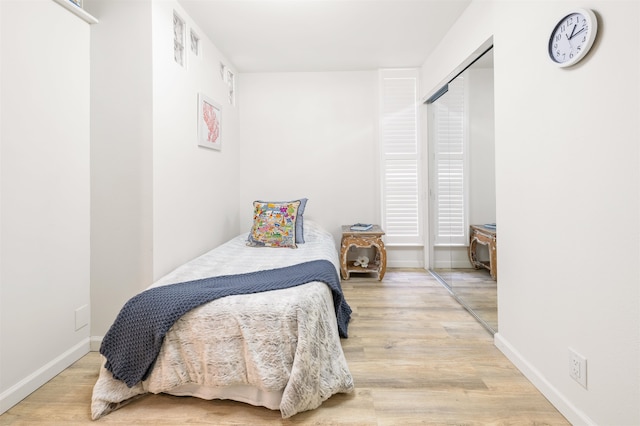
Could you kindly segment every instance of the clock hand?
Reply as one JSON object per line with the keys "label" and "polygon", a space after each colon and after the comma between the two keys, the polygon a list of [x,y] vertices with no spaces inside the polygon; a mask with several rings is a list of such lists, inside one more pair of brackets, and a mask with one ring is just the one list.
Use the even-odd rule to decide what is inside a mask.
{"label": "clock hand", "polygon": [[581,33],[585,31],[586,31],[587,27],[581,29],[581,30],[574,34],[570,37],[569,36],[569,40]]}
{"label": "clock hand", "polygon": [[571,35],[568,36],[568,40],[572,39],[574,36],[574,32],[576,28],[576,25],[578,24],[574,24],[574,26],[571,32]]}

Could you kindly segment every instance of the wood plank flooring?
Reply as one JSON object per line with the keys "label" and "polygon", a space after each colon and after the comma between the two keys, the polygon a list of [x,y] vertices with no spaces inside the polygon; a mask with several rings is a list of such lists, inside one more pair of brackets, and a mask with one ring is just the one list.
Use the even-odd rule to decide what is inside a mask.
{"label": "wood plank flooring", "polygon": [[448,285],[459,301],[463,304],[483,321],[487,328],[494,333],[498,331],[497,300],[497,282],[491,278],[489,271],[485,269],[470,269],[461,268],[459,269],[437,270],[435,271]]}
{"label": "wood plank flooring", "polygon": [[492,336],[429,274],[422,270],[388,270],[383,281],[379,283],[374,277],[356,276],[342,283],[346,298],[354,311],[349,330],[349,338],[341,341],[356,385],[355,393],[334,395],[316,410],[301,413],[289,419],[281,419],[279,412],[230,401],[206,401],[195,398],[160,395],[148,395],[94,422],[90,421],[90,401],[92,388],[98,376],[99,358],[97,353],[88,354],[0,417],[0,425],[73,425],[104,424],[194,425],[199,424],[232,425],[480,425],[569,425],[566,420],[494,346]]}

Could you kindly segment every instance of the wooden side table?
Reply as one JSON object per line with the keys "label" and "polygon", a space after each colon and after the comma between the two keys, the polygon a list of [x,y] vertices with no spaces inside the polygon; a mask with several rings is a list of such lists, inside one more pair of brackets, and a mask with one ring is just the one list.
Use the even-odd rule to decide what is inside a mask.
{"label": "wooden side table", "polygon": [[[350,225],[342,225],[342,234],[340,255],[341,275],[344,280],[350,279],[350,273],[377,273],[379,281],[383,279],[386,271],[386,250],[382,238],[385,233],[378,225],[374,225],[372,229],[365,231],[354,231],[350,229]],[[373,248],[375,251],[375,256],[373,260],[369,262],[366,268],[361,266],[356,266],[353,261],[348,260],[348,254],[351,247],[362,248]]]}
{"label": "wooden side table", "polygon": [[[497,280],[497,234],[495,229],[490,229],[480,225],[470,225],[470,242],[468,250],[469,259],[472,265],[475,269],[485,268],[489,270],[491,277],[495,280]],[[476,248],[478,243],[483,245],[487,245],[489,249],[489,262],[478,261],[476,253]]]}

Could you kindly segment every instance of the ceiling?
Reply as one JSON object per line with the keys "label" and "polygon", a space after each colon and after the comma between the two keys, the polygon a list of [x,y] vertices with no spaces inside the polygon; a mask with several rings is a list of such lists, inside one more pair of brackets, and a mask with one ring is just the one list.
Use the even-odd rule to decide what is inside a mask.
{"label": "ceiling", "polygon": [[382,68],[420,67],[471,0],[177,0],[206,35],[239,72],[332,71],[368,70]]}

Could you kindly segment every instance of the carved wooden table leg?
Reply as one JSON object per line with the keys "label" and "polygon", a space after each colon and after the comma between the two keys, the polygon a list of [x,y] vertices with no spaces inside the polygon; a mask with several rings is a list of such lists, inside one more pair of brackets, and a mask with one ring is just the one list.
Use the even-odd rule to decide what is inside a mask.
{"label": "carved wooden table leg", "polygon": [[343,280],[348,280],[350,276],[349,271],[347,267],[347,259],[349,248],[348,242],[345,236],[343,234],[341,243],[340,260],[341,275]]}
{"label": "carved wooden table leg", "polygon": [[386,249],[383,242],[381,236],[377,236],[375,244],[377,248],[376,262],[378,266],[378,280],[381,281],[386,273]]}

